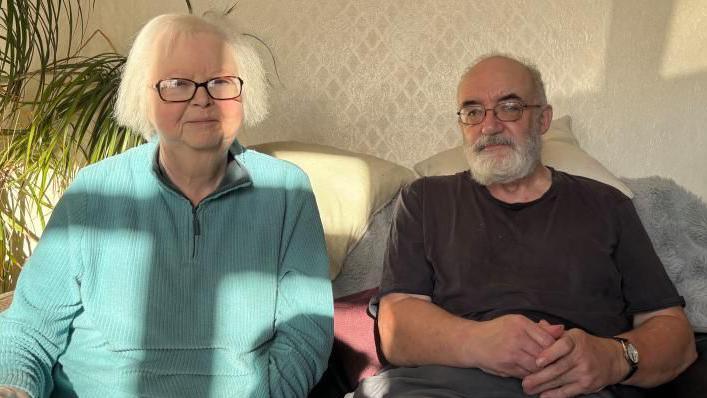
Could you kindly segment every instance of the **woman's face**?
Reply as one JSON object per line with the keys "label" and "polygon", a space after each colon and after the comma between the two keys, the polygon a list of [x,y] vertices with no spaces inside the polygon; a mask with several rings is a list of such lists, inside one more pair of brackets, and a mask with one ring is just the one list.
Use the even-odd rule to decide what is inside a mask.
{"label": "woman's face", "polygon": [[204,87],[199,87],[191,100],[186,102],[166,102],[162,100],[154,86],[160,80],[175,78],[187,79],[200,83],[219,76],[238,76],[239,72],[233,55],[233,49],[218,36],[212,33],[197,33],[193,34],[178,34],[171,43],[166,41],[163,36],[156,46],[158,52],[151,75],[150,102],[150,119],[160,138],[160,143],[164,149],[225,152],[235,139],[243,120],[242,96],[229,100],[216,100],[210,97]]}

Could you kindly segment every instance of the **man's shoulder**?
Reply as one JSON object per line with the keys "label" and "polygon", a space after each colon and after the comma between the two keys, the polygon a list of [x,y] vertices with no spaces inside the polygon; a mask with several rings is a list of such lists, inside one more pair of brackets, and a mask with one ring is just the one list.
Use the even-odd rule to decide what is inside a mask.
{"label": "man's shoulder", "polygon": [[434,193],[443,192],[447,190],[453,190],[463,184],[476,184],[469,176],[467,171],[463,171],[452,175],[428,176],[424,176],[412,182],[405,188],[409,191],[421,193],[422,192]]}
{"label": "man's shoulder", "polygon": [[630,201],[630,198],[614,186],[586,177],[572,174],[554,169],[554,179],[562,186],[578,196],[612,202],[619,202]]}

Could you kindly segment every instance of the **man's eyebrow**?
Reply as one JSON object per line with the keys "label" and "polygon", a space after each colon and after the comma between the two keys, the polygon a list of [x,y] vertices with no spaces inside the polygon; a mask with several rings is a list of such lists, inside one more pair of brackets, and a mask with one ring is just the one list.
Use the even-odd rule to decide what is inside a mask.
{"label": "man's eyebrow", "polygon": [[514,93],[510,93],[498,99],[498,102],[510,100],[521,100],[522,102],[522,98],[516,94]]}
{"label": "man's eyebrow", "polygon": [[463,102],[462,101],[461,107],[463,108],[469,106],[481,105],[480,102],[479,102],[475,100],[468,100]]}
{"label": "man's eyebrow", "polygon": [[[510,93],[500,97],[497,101],[497,102],[501,102],[510,100],[514,100],[523,101],[521,97],[518,95],[514,93]],[[462,101],[461,107],[463,108],[468,106],[472,106],[481,105],[480,101],[474,100],[468,100],[463,102]]]}

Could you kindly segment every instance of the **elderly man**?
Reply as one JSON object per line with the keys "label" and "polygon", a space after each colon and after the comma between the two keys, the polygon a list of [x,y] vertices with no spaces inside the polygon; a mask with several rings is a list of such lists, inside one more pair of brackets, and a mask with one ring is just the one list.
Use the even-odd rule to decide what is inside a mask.
{"label": "elderly man", "polygon": [[381,352],[394,367],[362,383],[354,397],[522,397],[533,394],[542,397],[568,397],[587,394],[597,397],[640,396],[642,388],[670,381],[696,359],[693,334],[682,308],[684,302],[666,275],[629,198],[605,184],[551,169],[540,162],[541,136],[548,130],[553,115],[538,70],[507,56],[489,56],[478,62],[464,73],[458,87],[459,122],[470,170],[456,175],[418,179],[401,193],[390,237],[377,316]]}

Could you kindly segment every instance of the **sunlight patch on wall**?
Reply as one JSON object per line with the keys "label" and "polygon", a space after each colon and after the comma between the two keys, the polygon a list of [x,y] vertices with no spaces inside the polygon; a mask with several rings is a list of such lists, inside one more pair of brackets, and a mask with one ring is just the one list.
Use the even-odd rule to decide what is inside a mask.
{"label": "sunlight patch on wall", "polygon": [[660,72],[663,77],[667,78],[698,73],[707,70],[707,4],[702,0],[674,0],[674,12],[668,29],[667,40]]}

